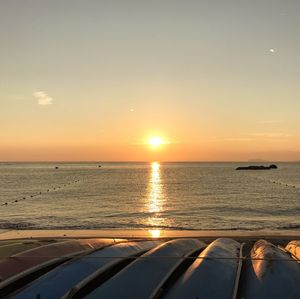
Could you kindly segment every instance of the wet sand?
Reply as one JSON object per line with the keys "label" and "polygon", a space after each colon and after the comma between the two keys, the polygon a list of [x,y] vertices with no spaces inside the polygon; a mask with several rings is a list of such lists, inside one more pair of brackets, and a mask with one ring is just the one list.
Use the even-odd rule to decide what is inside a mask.
{"label": "wet sand", "polygon": [[266,231],[198,231],[158,230],[0,230],[0,240],[27,239],[58,239],[81,238],[121,238],[132,239],[130,238],[139,239],[151,239],[160,238],[164,239],[183,238],[199,238],[208,242],[220,237],[226,237],[234,239],[241,242],[253,242],[259,239],[265,239],[279,245],[283,245],[291,240],[300,239],[300,230]]}

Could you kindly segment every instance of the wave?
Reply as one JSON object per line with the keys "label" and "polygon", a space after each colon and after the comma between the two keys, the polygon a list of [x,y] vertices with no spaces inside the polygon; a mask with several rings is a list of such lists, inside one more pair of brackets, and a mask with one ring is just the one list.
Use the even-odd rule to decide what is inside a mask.
{"label": "wave", "polygon": [[300,224],[290,224],[286,225],[283,225],[278,227],[278,229],[291,230],[289,229],[293,230],[296,229],[300,229]]}
{"label": "wave", "polygon": [[258,225],[254,226],[253,224],[250,226],[245,225],[241,226],[222,226],[214,227],[207,225],[204,227],[194,227],[174,226],[162,225],[158,226],[154,225],[136,224],[117,223],[113,224],[92,224],[70,225],[49,225],[43,226],[28,222],[12,223],[14,222],[5,222],[1,221],[0,224],[0,229],[5,230],[50,230],[48,229],[57,230],[111,230],[151,230],[155,229],[164,230],[189,231],[256,231],[271,230],[275,231],[280,230],[300,230],[300,223],[295,223],[280,225]]}
{"label": "wave", "polygon": [[24,222],[19,223],[9,222],[0,222],[0,229],[15,230],[39,229],[40,228],[36,227],[34,223]]}

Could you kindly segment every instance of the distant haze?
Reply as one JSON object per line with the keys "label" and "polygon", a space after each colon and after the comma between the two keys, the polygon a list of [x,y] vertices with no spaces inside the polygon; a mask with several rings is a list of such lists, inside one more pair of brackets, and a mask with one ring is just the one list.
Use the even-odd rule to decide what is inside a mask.
{"label": "distant haze", "polygon": [[[64,0],[58,1],[10,0],[0,2],[0,161],[38,160],[91,161],[184,161],[279,161],[300,160],[300,41],[299,37],[300,19],[300,1],[289,0],[219,1],[173,0],[157,1],[129,0],[95,1]],[[160,136],[165,142],[155,150],[146,141],[152,136]]]}

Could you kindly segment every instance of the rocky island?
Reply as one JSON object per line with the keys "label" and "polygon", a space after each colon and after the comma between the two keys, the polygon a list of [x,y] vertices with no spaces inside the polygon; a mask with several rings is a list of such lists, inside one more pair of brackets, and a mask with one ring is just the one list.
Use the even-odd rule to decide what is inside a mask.
{"label": "rocky island", "polygon": [[236,170],[266,170],[275,169],[279,168],[276,166],[278,165],[272,164],[268,166],[256,165],[247,166],[237,167]]}

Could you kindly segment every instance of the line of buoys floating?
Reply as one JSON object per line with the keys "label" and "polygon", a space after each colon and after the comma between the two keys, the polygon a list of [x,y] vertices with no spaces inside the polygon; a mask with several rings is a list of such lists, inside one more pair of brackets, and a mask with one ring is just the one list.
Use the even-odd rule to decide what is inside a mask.
{"label": "line of buoys floating", "polygon": [[287,187],[296,188],[296,186],[294,185],[285,183],[273,181],[272,183],[275,184],[281,185],[285,185]]}
{"label": "line of buoys floating", "polygon": [[[11,203],[16,203],[22,200],[26,200],[26,197],[21,197],[23,198],[19,200],[17,199],[12,201]],[[33,198],[39,195],[43,195],[42,194],[41,190],[39,193],[34,195],[30,195],[30,198]],[[62,188],[62,186],[57,186],[59,187],[53,187],[53,190],[57,190]],[[63,185],[65,188],[67,185],[71,185],[72,183],[73,182],[69,182],[69,183]],[[2,206],[6,206],[10,203],[6,202],[2,204]],[[75,180],[73,183],[76,183],[80,182],[80,180]],[[52,189],[47,189],[46,192],[50,192],[51,190]]]}
{"label": "line of buoys floating", "polygon": [[295,185],[290,184],[276,181],[267,180],[263,178],[257,177],[255,177],[256,179],[262,181],[271,183],[280,185],[293,188],[297,188],[297,186]]}

